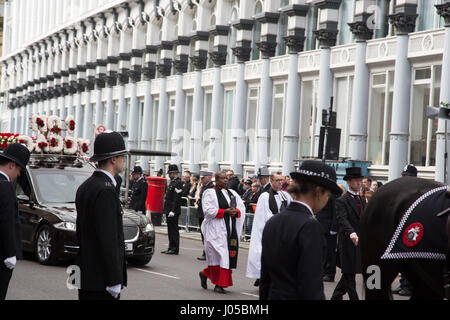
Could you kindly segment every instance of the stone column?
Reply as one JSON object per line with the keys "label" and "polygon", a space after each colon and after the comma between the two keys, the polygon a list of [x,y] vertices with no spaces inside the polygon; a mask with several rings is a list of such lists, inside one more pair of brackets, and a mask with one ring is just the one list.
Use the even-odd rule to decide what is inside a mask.
{"label": "stone column", "polygon": [[322,125],[322,110],[329,110],[330,101],[333,94],[333,75],[330,66],[331,47],[335,45],[338,32],[337,28],[338,24],[338,13],[341,0],[328,0],[326,1],[315,1],[314,5],[320,9],[319,25],[319,29],[314,31],[316,37],[319,42],[321,51],[320,66],[320,72],[316,125],[314,136],[314,156],[318,155],[318,150],[320,134],[320,129]]}
{"label": "stone column", "polygon": [[262,55],[262,70],[260,92],[260,102],[258,116],[256,135],[256,143],[257,157],[255,163],[257,168],[268,165],[270,161],[270,148],[271,128],[273,93],[273,83],[270,77],[270,58],[274,56],[277,44],[276,40],[277,34],[277,24],[279,17],[278,13],[265,12],[256,16],[255,19],[261,22],[261,41],[257,45]]}
{"label": "stone column", "polygon": [[408,149],[409,129],[410,107],[411,73],[411,67],[408,56],[409,33],[414,31],[417,14],[416,11],[417,5],[405,0],[403,1],[397,1],[397,5],[395,9],[395,14],[389,16],[391,22],[397,31],[397,41],[395,71],[394,88],[392,114],[392,124],[390,136],[389,173],[389,181],[399,178],[404,167],[408,161]]}
{"label": "stone column", "polygon": [[173,67],[175,68],[177,80],[174,116],[174,126],[173,124],[174,131],[172,137],[172,151],[177,154],[171,158],[171,163],[181,167],[181,162],[183,159],[183,144],[188,134],[185,130],[184,126],[185,122],[185,93],[183,89],[183,74],[187,72],[189,59],[190,43],[190,37],[180,36],[174,43],[176,46],[176,55],[173,61]]}
{"label": "stone column", "polygon": [[230,29],[229,26],[217,25],[212,29],[210,30],[210,34],[214,36],[214,41],[215,45],[212,52],[209,53],[210,57],[214,64],[214,80],[212,96],[211,118],[210,141],[210,145],[208,157],[208,171],[216,172],[220,169],[218,164],[221,159],[222,149],[222,133],[224,89],[221,80],[221,66],[226,64],[228,34]]}
{"label": "stone column", "polygon": [[195,81],[193,101],[192,127],[190,146],[190,171],[198,173],[200,172],[200,165],[203,143],[203,122],[204,100],[204,91],[201,84],[202,80],[202,70],[206,69],[207,60],[209,33],[198,31],[192,38],[195,42],[195,51],[194,56],[191,57],[191,61],[195,68]]}
{"label": "stone column", "polygon": [[371,39],[373,35],[373,30],[368,28],[368,21],[370,14],[365,11],[369,6],[369,0],[358,0],[356,6],[356,10],[353,24],[349,23],[350,28],[356,39],[356,50],[353,94],[352,101],[352,108],[350,116],[349,154],[347,155],[353,160],[366,160],[367,130],[369,99],[369,80],[370,76],[369,69],[366,63],[366,56],[367,40]]}
{"label": "stone column", "polygon": [[285,176],[296,170],[294,161],[298,158],[299,142],[300,111],[301,81],[298,71],[298,52],[303,50],[305,37],[306,17],[308,10],[308,6],[299,4],[295,4],[288,7],[283,10],[288,16],[288,25],[293,27],[288,28],[288,35],[284,38],[289,49],[289,69],[287,89],[287,94],[286,109],[284,121],[283,152],[283,167],[282,171]]}
{"label": "stone column", "polygon": [[[450,103],[450,0],[446,0],[442,5],[436,5],[439,15],[445,19],[445,38],[442,62],[441,89],[439,102]],[[436,133],[437,137],[436,154],[436,165],[435,180],[441,182],[448,183],[450,176],[449,174],[450,170],[450,161],[447,162],[447,181],[444,181],[444,170],[445,138],[445,122],[447,122],[447,152],[450,152],[450,137],[449,133],[450,129],[450,121],[441,119],[438,120],[438,129]]]}
{"label": "stone column", "polygon": [[[158,71],[161,77],[160,82],[160,95],[158,117],[158,124],[156,140],[156,151],[167,151],[167,135],[169,108],[169,102],[168,95],[166,90],[167,86],[167,77],[171,75],[172,54],[172,50],[173,46],[172,42],[166,41],[162,41],[160,46],[161,54],[161,58],[158,65],[157,64]],[[159,168],[164,168],[165,157],[155,157],[155,170],[159,170]]]}

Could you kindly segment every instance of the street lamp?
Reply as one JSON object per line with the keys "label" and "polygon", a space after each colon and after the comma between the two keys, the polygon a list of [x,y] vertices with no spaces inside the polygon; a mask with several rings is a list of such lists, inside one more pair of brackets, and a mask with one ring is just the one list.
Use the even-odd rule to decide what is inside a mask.
{"label": "street lamp", "polygon": [[445,120],[445,130],[444,128],[445,136],[445,143],[444,164],[444,184],[448,184],[447,164],[448,158],[448,150],[447,143],[448,139],[447,126],[447,120],[450,120],[450,108],[447,107],[447,104],[441,103],[446,107],[439,107],[427,106],[427,110],[426,114],[427,118],[431,119],[435,119],[436,118]]}

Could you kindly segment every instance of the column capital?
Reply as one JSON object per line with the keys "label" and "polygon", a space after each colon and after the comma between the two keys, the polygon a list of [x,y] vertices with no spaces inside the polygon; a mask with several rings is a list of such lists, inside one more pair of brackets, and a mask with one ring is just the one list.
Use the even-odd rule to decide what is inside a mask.
{"label": "column capital", "polygon": [[205,69],[207,64],[207,51],[202,50],[198,52],[198,55],[190,57],[191,62],[194,66],[196,71]]}
{"label": "column capital", "polygon": [[450,1],[447,1],[446,3],[435,5],[435,6],[437,9],[438,14],[445,19],[446,27],[450,27]]}
{"label": "column capital", "polygon": [[367,27],[367,20],[365,21],[358,21],[350,23],[348,23],[351,32],[355,35],[356,41],[360,42],[361,41],[366,41],[372,38],[373,36],[373,30]]}
{"label": "column capital", "polygon": [[172,60],[165,58],[167,59],[162,59],[162,60],[157,66],[158,72],[160,73],[162,77],[166,77],[170,76]]}
{"label": "column capital", "polygon": [[209,53],[209,55],[215,66],[222,66],[226,64],[226,59],[227,55],[226,48],[225,46],[225,50],[214,51]]}
{"label": "column capital", "polygon": [[337,30],[333,31],[325,29],[319,29],[321,30],[317,30],[313,31],[316,36],[317,40],[319,40],[320,46],[325,47],[331,47],[335,45],[336,44],[338,31]]}
{"label": "column capital", "polygon": [[396,28],[397,32],[398,35],[402,35],[407,34],[414,32],[415,26],[415,22],[418,15],[416,14],[408,14],[404,12],[398,12],[400,13],[393,14],[388,16],[391,24]]}
{"label": "column capital", "polygon": [[239,46],[239,47],[232,48],[233,52],[237,58],[238,60],[238,62],[243,63],[247,61],[249,61],[250,57],[251,50],[250,43],[246,44],[248,45]]}
{"label": "column capital", "polygon": [[189,59],[188,55],[186,55],[182,54],[184,55],[179,55],[178,59],[174,59],[172,63],[174,68],[177,73],[178,74],[182,74],[187,72],[188,68]]}

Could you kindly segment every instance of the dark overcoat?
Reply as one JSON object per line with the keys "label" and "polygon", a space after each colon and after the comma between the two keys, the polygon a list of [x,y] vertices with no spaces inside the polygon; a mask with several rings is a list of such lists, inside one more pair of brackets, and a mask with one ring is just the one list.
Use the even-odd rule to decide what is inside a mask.
{"label": "dark overcoat", "polygon": [[76,263],[80,266],[81,272],[81,289],[88,291],[104,291],[106,287],[121,284],[126,287],[127,279],[123,225],[123,213],[117,192],[111,180],[108,176],[101,172],[95,171],[93,175],[82,184],[77,190],[76,199],[77,218],[76,223],[77,237],[80,248]]}
{"label": "dark overcoat", "polygon": [[303,204],[296,202],[291,202],[288,207],[268,220],[264,229],[262,239],[261,273],[260,286],[260,300],[324,300],[323,273],[323,252],[326,246],[323,229],[321,225],[307,208]]}
{"label": "dark overcoat", "polygon": [[0,173],[0,264],[6,259],[14,256],[18,259],[22,259],[21,230],[21,226],[18,211],[18,206],[14,189],[12,184]]}
{"label": "dark overcoat", "polygon": [[146,178],[142,176],[139,180],[135,181],[132,188],[132,193],[130,203],[130,208],[136,211],[136,212],[140,211],[145,214],[146,210],[146,204],[148,188],[148,185],[145,179]]}
{"label": "dark overcoat", "polygon": [[[361,261],[359,243],[356,247],[350,238],[350,234],[354,232],[359,236],[359,223],[361,218],[356,205],[355,200],[351,194],[347,192],[342,196],[336,200],[336,215],[339,227],[338,238],[338,265],[344,273],[350,274],[361,273]],[[364,211],[366,204],[365,198],[361,198],[363,211]]]}

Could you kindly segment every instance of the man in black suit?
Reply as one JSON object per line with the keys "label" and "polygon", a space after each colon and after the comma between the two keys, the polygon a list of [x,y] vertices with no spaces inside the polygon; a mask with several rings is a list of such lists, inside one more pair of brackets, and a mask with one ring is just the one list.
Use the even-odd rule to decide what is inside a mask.
{"label": "man in black suit", "polygon": [[260,187],[257,193],[256,199],[252,199],[252,201],[257,201],[259,197],[262,193],[267,192],[271,189],[270,181],[270,177],[271,175],[267,167],[262,167],[258,169],[258,173],[257,176],[260,186]]}
{"label": "man in black suit", "polygon": [[340,190],[336,183],[336,174],[333,168],[319,161],[304,161],[301,166],[299,172],[290,173],[293,180],[288,190],[293,198],[288,207],[268,220],[264,229],[262,239],[260,294],[260,300],[325,300],[323,282],[323,252],[325,244],[322,227],[314,216],[319,211],[326,205],[330,193],[337,194]]}
{"label": "man in black suit", "polygon": [[148,188],[148,185],[143,174],[142,168],[139,166],[135,166],[131,174],[133,180],[131,197],[130,202],[130,208],[134,210],[139,213],[144,214],[146,213],[146,204]]}
{"label": "man in black suit", "polygon": [[[198,207],[196,212],[198,220],[202,239],[202,243],[204,243],[204,236],[202,232],[201,231],[201,226],[204,219],[204,214],[202,206],[202,200],[203,194],[206,190],[214,187],[214,183],[212,181],[211,182],[213,173],[211,172],[206,171],[202,171],[200,172],[201,182],[201,188],[197,202]],[[197,259],[201,261],[205,261],[206,260],[205,251],[203,250],[202,256],[197,258]]]}
{"label": "man in black suit", "polygon": [[326,282],[334,282],[335,275],[336,271],[336,258],[337,236],[337,232],[338,228],[336,214],[336,202],[337,196],[331,194],[326,205],[317,215],[317,219],[321,224],[323,228],[326,241],[326,251],[324,255],[324,276],[323,280]]}
{"label": "man in black suit", "polygon": [[163,214],[166,214],[167,225],[168,229],[169,247],[167,250],[160,252],[163,253],[173,255],[179,255],[179,233],[178,220],[181,213],[181,200],[183,188],[183,183],[178,175],[179,173],[178,166],[174,164],[169,165],[168,174],[171,180],[167,189],[166,193],[164,197]]}
{"label": "man in black suit", "polygon": [[15,191],[13,184],[25,168],[30,158],[30,153],[28,149],[20,144],[10,144],[0,155],[0,300],[5,300],[10,280],[17,260],[22,258],[21,231],[21,227],[18,212],[18,208]]}
{"label": "man in black suit", "polygon": [[336,200],[336,214],[339,226],[338,241],[338,250],[340,266],[342,272],[342,276],[333,293],[331,300],[342,300],[344,294],[348,293],[350,300],[359,300],[356,288],[356,284],[355,277],[356,273],[361,273],[361,266],[358,231],[360,218],[364,211],[366,204],[365,199],[359,195],[361,184],[362,175],[360,167],[351,167],[346,169],[346,175],[344,178],[348,185],[348,192]]}
{"label": "man in black suit", "polygon": [[241,191],[243,191],[238,187],[240,186],[240,182],[238,178],[235,175],[233,170],[228,170],[227,173],[228,183],[227,187],[228,189],[232,189],[238,193],[240,195],[242,195]]}
{"label": "man in black suit", "polygon": [[77,238],[80,248],[77,258],[77,262],[81,271],[81,286],[79,293],[79,300],[120,300],[120,292],[127,283],[124,236],[123,229],[122,207],[116,189],[116,181],[115,176],[122,171],[125,161],[126,148],[122,136],[116,132],[100,134],[96,139],[94,145],[94,154],[89,161],[98,163],[98,170],[78,188],[75,201],[77,213],[76,228]]}

